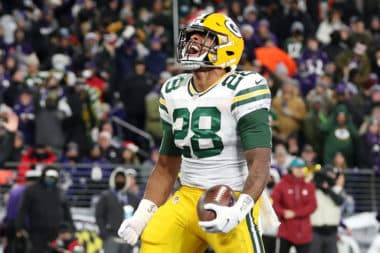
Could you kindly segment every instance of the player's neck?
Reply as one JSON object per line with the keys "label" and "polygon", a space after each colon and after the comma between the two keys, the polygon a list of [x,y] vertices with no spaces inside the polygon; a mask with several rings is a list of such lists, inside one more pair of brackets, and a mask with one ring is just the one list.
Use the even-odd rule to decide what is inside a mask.
{"label": "player's neck", "polygon": [[200,70],[193,72],[192,82],[194,86],[194,87],[198,92],[202,92],[206,90],[224,75],[226,74],[226,70],[217,68],[213,68],[215,69]]}

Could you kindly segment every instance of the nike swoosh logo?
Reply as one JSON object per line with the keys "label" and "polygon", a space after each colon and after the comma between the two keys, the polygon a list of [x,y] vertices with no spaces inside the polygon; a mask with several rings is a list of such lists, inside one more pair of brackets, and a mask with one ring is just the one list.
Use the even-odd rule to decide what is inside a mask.
{"label": "nike swoosh logo", "polygon": [[263,79],[261,79],[258,81],[255,80],[255,84],[257,85],[261,83],[261,82],[265,80]]}

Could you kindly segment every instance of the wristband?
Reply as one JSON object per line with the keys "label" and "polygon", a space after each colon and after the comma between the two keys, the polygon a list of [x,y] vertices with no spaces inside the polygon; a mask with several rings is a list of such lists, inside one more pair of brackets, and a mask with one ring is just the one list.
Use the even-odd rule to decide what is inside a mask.
{"label": "wristband", "polygon": [[254,201],[252,197],[250,195],[243,193],[241,193],[237,201],[234,206],[239,209],[240,213],[239,218],[239,222],[250,212],[254,205]]}
{"label": "wristband", "polygon": [[134,217],[139,218],[141,218],[145,223],[146,224],[148,223],[154,214],[157,210],[158,209],[157,205],[153,202],[147,199],[142,199],[135,213],[134,212]]}

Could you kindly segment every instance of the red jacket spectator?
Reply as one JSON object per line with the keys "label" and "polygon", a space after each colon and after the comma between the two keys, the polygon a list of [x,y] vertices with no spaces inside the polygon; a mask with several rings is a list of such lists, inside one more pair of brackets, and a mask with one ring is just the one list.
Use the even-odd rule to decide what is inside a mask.
{"label": "red jacket spectator", "polygon": [[22,155],[20,162],[21,165],[18,166],[18,171],[16,181],[16,183],[24,184],[26,182],[25,177],[27,171],[33,168],[33,166],[40,163],[43,164],[53,164],[56,160],[56,156],[52,151],[48,150],[44,147],[37,147],[33,148],[33,147],[29,149]]}
{"label": "red jacket spectator", "polygon": [[[275,187],[272,193],[273,205],[276,212],[281,222],[278,233],[278,237],[283,238],[295,244],[304,244],[312,242],[312,229],[310,221],[310,216],[316,208],[315,188],[313,184],[304,181],[304,177],[299,178],[287,173]],[[286,218],[286,211],[291,210],[295,213],[293,218]]]}

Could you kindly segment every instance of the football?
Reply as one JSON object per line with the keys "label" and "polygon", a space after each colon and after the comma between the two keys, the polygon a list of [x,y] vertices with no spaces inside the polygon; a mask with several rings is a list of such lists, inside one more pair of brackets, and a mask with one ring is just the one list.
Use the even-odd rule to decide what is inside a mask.
{"label": "football", "polygon": [[217,185],[212,187],[205,191],[199,199],[197,205],[197,209],[198,219],[201,221],[208,221],[212,220],[216,218],[216,214],[214,211],[205,209],[204,205],[211,203],[224,206],[232,206],[235,202],[235,196],[234,192],[229,186],[225,185]]}

